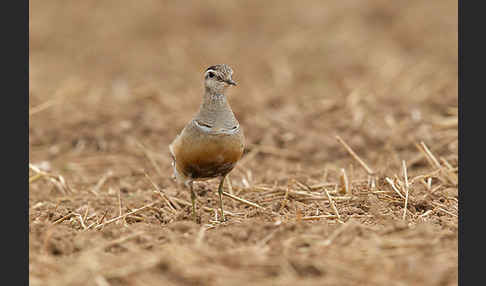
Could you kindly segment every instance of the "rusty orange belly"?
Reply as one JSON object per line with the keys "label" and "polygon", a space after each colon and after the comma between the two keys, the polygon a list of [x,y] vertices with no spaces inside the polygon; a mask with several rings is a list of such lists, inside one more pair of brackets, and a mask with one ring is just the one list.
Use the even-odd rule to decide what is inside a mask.
{"label": "rusty orange belly", "polygon": [[209,136],[194,138],[182,138],[174,147],[177,169],[186,175],[194,179],[212,178],[225,175],[231,171],[243,154],[243,144],[241,136],[236,134],[231,136],[226,135],[220,136]]}

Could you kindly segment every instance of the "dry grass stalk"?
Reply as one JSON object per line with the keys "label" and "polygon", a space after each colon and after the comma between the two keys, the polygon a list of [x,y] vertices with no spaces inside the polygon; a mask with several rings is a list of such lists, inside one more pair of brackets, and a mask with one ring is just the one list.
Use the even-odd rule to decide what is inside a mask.
{"label": "dry grass stalk", "polygon": [[411,185],[415,183],[415,181],[427,178],[430,179],[428,178],[436,177],[436,175],[440,173],[440,170],[435,170],[427,174],[425,174],[419,175],[411,179],[410,182]]}
{"label": "dry grass stalk", "polygon": [[301,223],[303,215],[302,216],[302,212],[301,209],[297,206],[299,205],[295,204],[295,215],[296,213],[295,218],[297,223]]}
{"label": "dry grass stalk", "polygon": [[[436,168],[443,176],[444,177],[446,182],[448,181],[449,182],[455,186],[457,186],[458,180],[457,176],[451,168],[444,168],[439,162],[439,161],[430,150],[423,141],[419,144],[421,145],[416,144],[417,148],[422,152],[423,152],[428,161],[431,166]],[[440,176],[439,179],[444,180]],[[448,164],[445,166],[449,165],[451,167],[453,167]]]}
{"label": "dry grass stalk", "polygon": [[53,98],[55,99],[47,100],[47,101],[36,106],[30,109],[29,110],[29,117],[46,109],[60,102],[60,98]]}
{"label": "dry grass stalk", "polygon": [[444,157],[440,157],[440,161],[450,170],[453,171],[457,168],[452,167],[452,166]]}
{"label": "dry grass stalk", "polygon": [[[302,220],[313,220],[328,219],[332,219],[337,218],[337,215],[331,214],[325,214],[327,215],[322,215],[310,216],[302,217]],[[371,218],[374,216],[372,215],[366,215],[353,214],[355,215],[350,215],[349,218]]]}
{"label": "dry grass stalk", "polygon": [[114,218],[96,226],[95,229],[97,229],[109,224],[110,224],[124,218],[128,216],[136,213],[140,211],[150,207],[154,205],[157,202],[153,202],[138,209],[136,209],[121,216]]}
{"label": "dry grass stalk", "polygon": [[228,192],[223,192],[223,196],[224,195],[230,198],[245,204],[261,209],[265,209],[261,206],[259,206],[259,205],[246,200],[238,197],[234,195],[227,193]]}
{"label": "dry grass stalk", "polygon": [[[121,196],[121,192],[119,188],[118,191],[118,200],[119,214],[120,218],[122,215],[122,207]],[[124,223],[125,221],[124,217],[123,219],[122,219]],[[117,222],[118,224],[118,221]]]}
{"label": "dry grass stalk", "polygon": [[317,220],[331,218],[337,218],[337,215],[334,215],[331,214],[327,215],[322,215],[312,216],[302,217],[302,220]]}
{"label": "dry grass stalk", "polygon": [[341,189],[341,193],[344,193],[348,195],[351,195],[351,190],[350,190],[348,177],[344,168],[342,168],[341,171],[342,173],[340,177]]}
{"label": "dry grass stalk", "polygon": [[392,179],[391,179],[387,177],[385,177],[385,179],[396,193],[403,199],[405,200],[405,197],[403,196],[395,185]]}
{"label": "dry grass stalk", "polygon": [[110,170],[102,176],[102,177],[97,183],[93,189],[91,189],[91,192],[96,195],[98,195],[98,193],[101,188],[110,177],[113,176],[113,172]]}
{"label": "dry grass stalk", "polygon": [[37,174],[40,175],[37,177],[33,176],[29,178],[29,183],[30,183],[42,177],[46,177],[50,180],[49,181],[53,183],[60,192],[64,194],[71,192],[71,188],[68,185],[64,178],[60,175],[55,175],[45,172],[41,170],[33,164],[29,163],[29,168]]}
{"label": "dry grass stalk", "polygon": [[424,152],[426,157],[431,165],[436,167],[437,169],[441,169],[441,165],[440,164],[436,158],[429,149],[423,141],[422,142],[421,140],[419,149],[423,152]]}
{"label": "dry grass stalk", "polygon": [[45,175],[38,173],[30,177],[29,178],[29,184],[32,183],[43,176]]}
{"label": "dry grass stalk", "polygon": [[449,165],[447,161],[443,161],[447,163],[447,170],[446,168],[442,168],[441,170],[452,184],[455,186],[459,185],[458,184],[458,177],[456,173],[454,173],[458,170],[455,168],[451,168],[453,167]]}
{"label": "dry grass stalk", "polygon": [[329,170],[326,166],[324,169],[323,177],[322,175],[322,181],[325,181],[323,182],[327,181],[329,172]]}
{"label": "dry grass stalk", "polygon": [[[421,161],[425,156],[425,158],[427,161],[429,160],[425,154],[421,149],[421,147],[420,145],[416,143],[415,146],[419,149],[420,153],[416,155],[416,156],[409,160],[409,166],[412,166]],[[451,143],[455,141],[457,141],[457,136],[451,140],[448,140],[441,143],[435,148],[434,149],[438,150],[443,148]],[[429,163],[431,163],[430,160]]]}
{"label": "dry grass stalk", "polygon": [[458,120],[457,116],[450,116],[446,117],[442,117],[437,119],[434,123],[436,125],[442,128],[457,128],[458,124]]}
{"label": "dry grass stalk", "polygon": [[73,214],[78,218],[78,219],[80,222],[80,223],[84,230],[88,229],[87,228],[87,227],[82,216],[80,214],[76,213]]}
{"label": "dry grass stalk", "polygon": [[421,218],[423,218],[427,216],[433,212],[433,210],[427,210],[427,211],[420,215],[418,216]]}
{"label": "dry grass stalk", "polygon": [[432,188],[432,178],[428,177],[426,182],[425,178],[418,181],[426,187],[429,192]]}
{"label": "dry grass stalk", "polygon": [[436,207],[436,209],[441,211],[452,216],[457,217],[458,215],[448,211],[441,207]]}
{"label": "dry grass stalk", "polygon": [[98,220],[97,224],[101,224],[106,216],[108,212],[108,209],[106,209],[102,217]]}
{"label": "dry grass stalk", "polygon": [[[187,206],[191,206],[193,205],[189,202],[182,199],[177,198],[173,197],[169,197],[171,200],[179,204]],[[217,210],[209,207],[204,206],[201,208],[205,211],[210,212],[218,211]],[[231,212],[225,209],[224,211],[225,215],[236,216],[238,216],[238,214]]]}
{"label": "dry grass stalk", "polygon": [[170,200],[170,197],[163,192],[162,191],[155,183],[145,171],[145,175],[146,177],[150,182],[165,203],[169,208],[171,210],[174,212],[176,211],[175,207],[173,207],[177,205]]}
{"label": "dry grass stalk", "polygon": [[373,191],[376,189],[376,185],[374,177],[370,175],[368,175],[367,182],[368,187]]}
{"label": "dry grass stalk", "polygon": [[56,212],[58,208],[61,203],[61,200],[57,200],[59,201],[57,202],[53,211],[53,213],[57,213]]}
{"label": "dry grass stalk", "polygon": [[335,213],[335,214],[340,221],[341,217],[333,200],[331,196],[327,190],[325,188],[324,190],[329,200],[331,207],[332,205],[333,210]]}
{"label": "dry grass stalk", "polygon": [[325,182],[326,183],[321,183],[314,185],[309,186],[312,190],[316,190],[327,187],[334,187],[338,184],[337,183]]}
{"label": "dry grass stalk", "polygon": [[262,186],[254,186],[253,188],[258,191],[262,191],[271,192],[269,193],[274,192],[280,192],[279,190],[275,190],[275,188],[271,188]]}
{"label": "dry grass stalk", "polygon": [[279,194],[275,194],[277,195],[265,196],[259,200],[264,203],[272,202],[277,200],[281,200],[281,201],[285,198],[285,194],[283,195]]}
{"label": "dry grass stalk", "polygon": [[[318,201],[323,200],[329,200],[329,198],[325,194],[313,192],[312,193],[308,191],[304,190],[293,190],[289,188],[288,191],[288,196],[290,196],[294,199],[299,201],[304,200],[314,200]],[[343,201],[352,199],[352,197],[350,196],[334,196],[333,199]],[[335,185],[335,188],[337,188],[337,185]],[[337,193],[335,190],[333,193]],[[279,199],[281,195],[281,193],[277,195],[280,195]],[[327,191],[330,193],[332,192]]]}
{"label": "dry grass stalk", "polygon": [[343,139],[338,135],[336,135],[336,139],[337,139],[339,143],[341,143],[350,154],[366,171],[369,175],[374,175],[375,173],[357,154],[353,151],[349,145],[345,143]]}
{"label": "dry grass stalk", "polygon": [[60,218],[51,224],[54,225],[60,223],[69,218],[73,216],[75,214],[71,212],[66,215]]}
{"label": "dry grass stalk", "polygon": [[[86,209],[85,213],[83,217],[83,221],[87,221],[88,219],[89,206],[87,206]],[[91,215],[90,218],[92,217]]]}
{"label": "dry grass stalk", "polygon": [[406,215],[408,203],[409,191],[408,177],[407,173],[407,169],[405,160],[403,160],[402,163],[403,175],[405,183],[404,185],[405,191],[405,198],[404,209],[402,219],[404,220],[406,219]]}
{"label": "dry grass stalk", "polygon": [[88,225],[86,229],[89,229],[98,223],[96,222],[91,223],[90,225]]}
{"label": "dry grass stalk", "polygon": [[[298,201],[327,201],[330,199],[325,196],[321,196],[317,197],[318,196],[300,197],[295,197],[292,195],[293,198]],[[349,201],[353,199],[353,197],[349,196],[335,196],[332,198],[336,201]]]}
{"label": "dry grass stalk", "polygon": [[427,185],[429,192],[432,188],[432,179],[430,176],[427,180]]}
{"label": "dry grass stalk", "polygon": [[297,180],[294,180],[294,183],[299,186],[302,190],[305,190],[309,192],[309,193],[313,191],[312,190],[308,185]]}
{"label": "dry grass stalk", "polygon": [[148,159],[155,169],[158,175],[162,178],[162,173],[160,168],[153,156],[152,157],[152,152],[151,152],[141,143],[138,140],[134,139],[133,139],[136,144],[142,151],[146,157]]}
{"label": "dry grass stalk", "polygon": [[281,204],[279,211],[280,213],[284,209],[288,202],[288,197],[290,186],[293,181],[294,180],[289,180],[287,185],[287,189],[286,190],[283,198]]}
{"label": "dry grass stalk", "polygon": [[432,195],[444,186],[440,185],[437,185],[437,186],[431,189],[429,193],[425,194],[424,199],[431,195]]}

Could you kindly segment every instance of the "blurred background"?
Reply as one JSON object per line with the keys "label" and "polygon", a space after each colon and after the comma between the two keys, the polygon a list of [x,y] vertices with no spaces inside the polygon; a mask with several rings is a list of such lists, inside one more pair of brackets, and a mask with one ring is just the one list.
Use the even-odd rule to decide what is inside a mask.
{"label": "blurred background", "polygon": [[[292,2],[267,1],[185,2],[144,0],[140,2],[126,1],[30,1],[30,108],[41,107],[42,111],[30,117],[30,159],[35,161],[45,158],[45,145],[51,147],[51,162],[72,152],[74,142],[84,142],[83,152],[121,152],[131,137],[136,137],[158,152],[165,154],[168,144],[198,108],[202,93],[202,74],[208,66],[218,63],[230,64],[240,85],[228,92],[232,107],[247,135],[249,148],[254,144],[269,146],[269,151],[287,150],[290,157],[298,156],[296,163],[330,166],[347,155],[333,138],[338,133],[370,160],[378,160],[388,146],[416,151],[412,143],[422,139],[431,145],[450,135],[441,129],[434,135],[431,131],[435,119],[454,114],[457,104],[457,37],[457,3],[453,1],[410,1],[399,3],[384,1],[349,1],[345,3],[310,1],[303,5]],[[377,164],[387,168],[390,160],[382,158]]]}
{"label": "blurred background", "polygon": [[[458,29],[458,3],[451,0],[411,1],[256,1],[168,1],[154,0],[124,1],[116,0],[94,1],[31,0],[29,14],[29,161],[42,170],[62,176],[73,192],[68,195],[61,192],[51,183],[39,179],[30,185],[29,203],[32,227],[30,253],[33,277],[44,277],[45,261],[41,259],[46,228],[32,224],[33,219],[54,211],[49,217],[53,221],[60,209],[73,210],[87,205],[100,216],[106,208],[110,209],[109,217],[117,216],[117,190],[121,190],[123,202],[135,208],[154,200],[151,183],[146,180],[145,171],[167,194],[189,199],[188,193],[178,190],[170,179],[172,173],[168,146],[198,109],[203,92],[203,73],[208,66],[223,63],[231,66],[238,85],[227,92],[231,106],[245,133],[247,142],[241,165],[230,174],[234,190],[257,186],[285,186],[290,179],[297,179],[310,185],[322,182],[338,182],[344,168],[357,191],[368,175],[335,138],[338,134],[376,172],[381,186],[385,186],[384,176],[400,175],[402,159],[407,161],[409,176],[431,172],[431,166],[417,146],[423,141],[441,161],[457,173]],[[435,274],[419,276],[428,286],[443,273],[454,284],[457,261],[432,255],[432,260],[422,260],[415,266],[434,267]],[[361,269],[364,278],[372,274],[394,277],[404,268],[397,264],[398,273],[380,271],[384,268],[376,261]],[[59,236],[57,251],[72,254],[75,248],[61,237],[79,237],[66,225],[67,236]],[[457,236],[446,248],[452,258],[456,257]],[[201,197],[208,196],[207,205],[217,203],[214,193],[199,193]],[[52,262],[48,269],[70,269],[68,263],[62,265]],[[315,207],[309,204],[302,208],[310,212],[315,213]],[[160,222],[150,215],[148,221],[159,227]],[[348,285],[335,276],[338,285]],[[217,182],[211,182],[207,188],[215,188]],[[59,279],[61,285],[75,285]],[[457,197],[457,184],[451,188]],[[457,217],[450,224],[457,226]],[[344,268],[357,266],[352,262]]]}

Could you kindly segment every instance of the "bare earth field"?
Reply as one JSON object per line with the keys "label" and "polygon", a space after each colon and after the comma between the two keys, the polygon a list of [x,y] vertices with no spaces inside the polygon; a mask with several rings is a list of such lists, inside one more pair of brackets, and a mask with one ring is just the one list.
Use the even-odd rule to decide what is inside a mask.
{"label": "bare earth field", "polygon": [[[458,84],[457,1],[237,1],[30,1],[29,192],[29,285],[453,285],[458,285]],[[232,66],[238,86],[228,90],[228,99],[246,135],[246,152],[225,185],[225,191],[257,204],[261,209],[224,196],[228,221],[219,223],[217,180],[196,183],[200,224],[191,221],[189,192],[173,182],[168,145],[198,109],[203,91],[202,73],[209,65],[224,63]]]}

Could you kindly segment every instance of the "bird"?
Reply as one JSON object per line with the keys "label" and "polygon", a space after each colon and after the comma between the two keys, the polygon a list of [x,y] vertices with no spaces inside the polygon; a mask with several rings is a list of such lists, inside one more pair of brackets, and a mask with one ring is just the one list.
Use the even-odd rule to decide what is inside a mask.
{"label": "bird", "polygon": [[204,93],[199,110],[176,137],[169,146],[170,155],[172,159],[173,177],[178,184],[186,187],[190,190],[192,205],[192,217],[196,222],[196,196],[192,182],[220,178],[218,190],[221,215],[221,220],[226,221],[224,214],[222,197],[225,178],[233,169],[242,156],[244,151],[245,137],[242,129],[231,108],[225,93],[228,87],[238,85],[232,78],[233,71],[230,66],[223,64],[208,66],[204,73]]}

